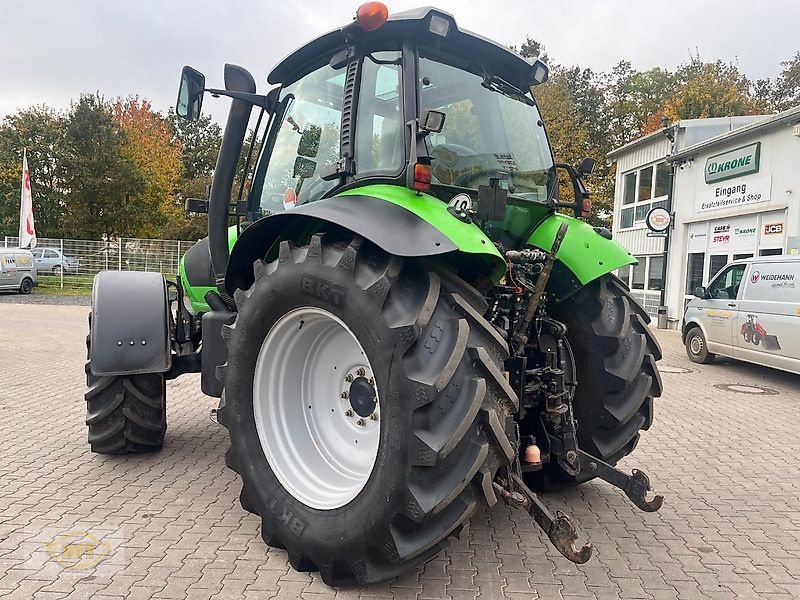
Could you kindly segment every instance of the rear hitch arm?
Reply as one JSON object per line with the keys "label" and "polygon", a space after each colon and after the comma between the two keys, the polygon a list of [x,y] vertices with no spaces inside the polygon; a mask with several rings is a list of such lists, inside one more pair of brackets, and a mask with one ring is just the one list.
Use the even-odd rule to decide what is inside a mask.
{"label": "rear hitch arm", "polygon": [[512,473],[511,478],[514,486],[510,490],[497,483],[493,484],[496,491],[511,505],[518,508],[524,508],[528,512],[547,535],[551,542],[566,559],[578,564],[584,564],[591,558],[593,550],[591,542],[579,547],[574,544],[578,537],[576,529],[569,516],[558,510],[554,516],[533,491],[529,489],[518,475]]}
{"label": "rear hitch arm", "polygon": [[646,512],[654,512],[659,510],[663,503],[663,496],[657,494],[650,500],[646,499],[647,492],[651,490],[649,478],[645,473],[637,469],[633,469],[631,476],[597,458],[581,450],[578,450],[578,458],[581,469],[593,474],[625,492],[628,497],[637,507]]}

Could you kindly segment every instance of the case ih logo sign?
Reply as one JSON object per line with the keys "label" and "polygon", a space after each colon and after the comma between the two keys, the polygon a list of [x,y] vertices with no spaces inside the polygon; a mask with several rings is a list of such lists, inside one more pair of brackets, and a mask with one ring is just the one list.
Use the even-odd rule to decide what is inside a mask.
{"label": "case ih logo sign", "polygon": [[730,241],[730,224],[725,224],[714,227],[712,240],[712,243],[726,243]]}
{"label": "case ih logo sign", "polygon": [[773,234],[779,234],[783,233],[783,223],[775,223],[771,224],[764,224],[764,234],[768,235]]}
{"label": "case ih logo sign", "polygon": [[760,279],[760,272],[758,271],[754,271],[751,276],[751,282],[754,284],[758,283]]}
{"label": "case ih logo sign", "polygon": [[710,157],[706,160],[705,182],[709,184],[744,175],[758,172],[760,156],[760,141],[752,144]]}

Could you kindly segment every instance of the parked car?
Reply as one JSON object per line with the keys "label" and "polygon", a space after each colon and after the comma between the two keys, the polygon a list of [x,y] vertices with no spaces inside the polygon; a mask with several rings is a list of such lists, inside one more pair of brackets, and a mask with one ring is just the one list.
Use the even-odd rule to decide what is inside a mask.
{"label": "parked car", "polygon": [[800,256],[770,256],[734,261],[721,270],[706,287],[697,287],[694,298],[687,306],[682,329],[683,338],[689,358],[696,363],[710,363],[717,354],[800,374]]}
{"label": "parked car", "polygon": [[59,249],[51,248],[36,248],[32,251],[35,259],[37,268],[40,273],[50,273],[60,275],[63,268],[64,274],[76,274],[79,266],[79,259],[64,255]]}
{"label": "parked car", "polygon": [[18,248],[0,248],[0,291],[17,291],[23,294],[29,294],[38,283],[37,268],[31,251]]}

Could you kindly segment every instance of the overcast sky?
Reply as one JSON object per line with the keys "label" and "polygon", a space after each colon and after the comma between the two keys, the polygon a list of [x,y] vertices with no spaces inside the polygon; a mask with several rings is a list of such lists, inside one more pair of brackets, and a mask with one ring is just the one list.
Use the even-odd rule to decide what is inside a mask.
{"label": "overcast sky", "polygon": [[[0,117],[38,102],[64,109],[83,92],[99,91],[107,97],[136,94],[150,99],[158,110],[174,104],[180,68],[187,63],[205,72],[209,86],[222,86],[222,66],[226,61],[246,66],[255,76],[261,91],[266,91],[266,73],[283,56],[314,37],[349,21],[360,1],[330,0],[277,1],[273,0],[134,0],[0,0]],[[675,67],[697,49],[703,59],[733,61],[751,78],[776,77],[781,63],[800,49],[800,2],[796,0],[672,0],[656,3],[649,0],[494,0],[485,3],[472,0],[437,0],[434,4],[454,14],[459,25],[505,44],[520,44],[528,34],[544,43],[550,56],[562,64],[576,64],[606,71],[623,58],[631,61],[635,68]],[[227,111],[227,101],[208,99],[204,106],[220,121]],[[425,4],[425,0],[389,0],[389,11],[399,11]]]}

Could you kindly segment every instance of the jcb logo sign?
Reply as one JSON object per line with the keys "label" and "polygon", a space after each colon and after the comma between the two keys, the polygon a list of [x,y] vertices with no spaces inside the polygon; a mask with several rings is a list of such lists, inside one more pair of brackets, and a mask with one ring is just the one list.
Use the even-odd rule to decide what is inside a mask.
{"label": "jcb logo sign", "polygon": [[773,234],[779,234],[783,233],[783,223],[774,223],[772,224],[766,224],[764,227],[764,232],[766,235]]}

